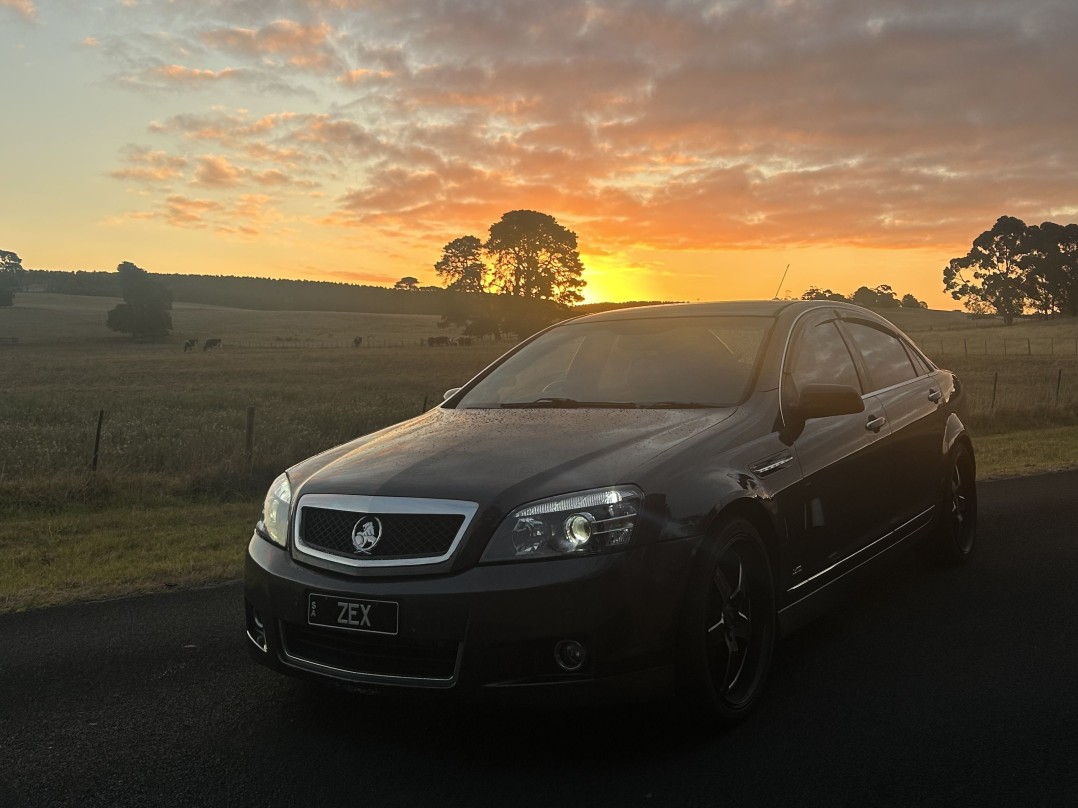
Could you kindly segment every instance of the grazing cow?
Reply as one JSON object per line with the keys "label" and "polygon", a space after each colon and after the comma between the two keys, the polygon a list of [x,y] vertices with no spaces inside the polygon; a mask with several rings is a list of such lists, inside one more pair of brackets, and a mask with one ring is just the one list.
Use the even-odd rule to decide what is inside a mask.
{"label": "grazing cow", "polygon": [[356,336],[353,340],[353,347],[358,348],[362,346],[363,338],[360,336]]}
{"label": "grazing cow", "polygon": [[189,339],[185,341],[183,348],[184,352],[188,352],[194,350],[198,343],[198,339]]}
{"label": "grazing cow", "polygon": [[472,338],[469,336],[462,336],[457,338],[457,345],[464,346],[470,346],[472,343]]}
{"label": "grazing cow", "polygon": [[436,337],[428,337],[428,346],[433,347],[447,346],[450,344],[449,337],[445,336],[440,336]]}
{"label": "grazing cow", "polygon": [[208,339],[204,342],[204,346],[203,348],[204,352],[216,348],[220,348],[222,345],[222,340],[218,338],[211,338],[213,339]]}

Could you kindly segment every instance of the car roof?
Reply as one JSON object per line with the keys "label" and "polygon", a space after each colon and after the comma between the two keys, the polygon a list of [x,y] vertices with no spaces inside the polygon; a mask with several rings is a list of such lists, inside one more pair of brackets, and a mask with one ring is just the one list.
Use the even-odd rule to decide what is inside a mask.
{"label": "car roof", "polygon": [[836,308],[851,312],[874,315],[861,307],[845,303],[823,300],[743,300],[732,301],[651,305],[606,311],[574,318],[572,322],[590,322],[678,317],[729,316],[747,316],[776,317],[783,312],[792,313],[817,308]]}

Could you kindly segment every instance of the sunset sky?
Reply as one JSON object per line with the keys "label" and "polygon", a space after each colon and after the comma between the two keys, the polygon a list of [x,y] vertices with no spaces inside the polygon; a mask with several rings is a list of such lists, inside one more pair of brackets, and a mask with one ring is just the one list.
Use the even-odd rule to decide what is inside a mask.
{"label": "sunset sky", "polygon": [[1078,222],[1078,4],[1071,0],[909,0],[758,0],[707,2],[511,0],[0,0],[0,85],[2,89],[0,249],[16,251],[29,269],[110,269],[127,259],[153,272],[246,275],[389,284],[408,274],[432,285],[443,245],[462,234],[485,238],[489,226],[510,209],[549,212],[579,237],[589,301],[641,299],[694,300],[772,297],[787,263],[791,270],[781,290],[799,294],[812,284],[842,291],[885,283],[943,309],[957,306],[942,290],[942,267],[1004,213],[1032,222]]}

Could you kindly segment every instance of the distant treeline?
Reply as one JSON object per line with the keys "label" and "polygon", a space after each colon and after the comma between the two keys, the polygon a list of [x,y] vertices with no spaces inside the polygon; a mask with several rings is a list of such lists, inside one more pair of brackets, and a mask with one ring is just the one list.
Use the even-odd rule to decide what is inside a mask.
{"label": "distant treeline", "polygon": [[[348,311],[370,313],[442,315],[451,300],[463,294],[434,287],[412,290],[319,281],[197,275],[170,275],[149,273],[171,292],[173,301],[254,310],[273,310]],[[66,294],[117,297],[122,295],[118,272],[27,270],[24,288]]]}
{"label": "distant treeline", "polygon": [[[323,311],[346,311],[370,313],[443,315],[459,301],[468,301],[472,296],[467,293],[432,287],[403,290],[391,288],[319,281],[200,275],[177,275],[148,273],[171,292],[173,301],[244,309],[282,311],[298,310]],[[74,295],[122,297],[119,273],[115,271],[84,271],[26,270],[23,287],[27,289]],[[661,303],[670,301],[634,301],[621,303],[599,303],[574,306],[571,310],[572,315]]]}

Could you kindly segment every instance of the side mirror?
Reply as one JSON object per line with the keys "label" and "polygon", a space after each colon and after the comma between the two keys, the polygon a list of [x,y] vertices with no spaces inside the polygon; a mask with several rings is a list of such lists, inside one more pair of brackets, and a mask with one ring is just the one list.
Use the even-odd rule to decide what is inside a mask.
{"label": "side mirror", "polygon": [[454,387],[456,388],[451,388],[445,391],[443,395],[443,401],[445,401],[456,395],[461,389],[460,387]]}
{"label": "side mirror", "polygon": [[846,385],[824,384],[808,384],[801,389],[797,400],[792,407],[794,413],[803,420],[847,414],[856,414],[864,411],[864,403],[858,390]]}

